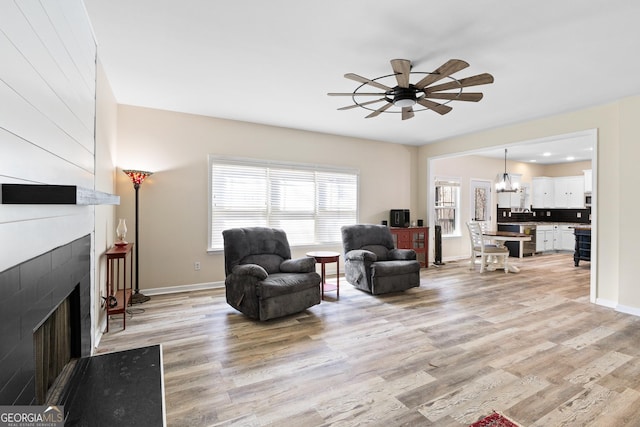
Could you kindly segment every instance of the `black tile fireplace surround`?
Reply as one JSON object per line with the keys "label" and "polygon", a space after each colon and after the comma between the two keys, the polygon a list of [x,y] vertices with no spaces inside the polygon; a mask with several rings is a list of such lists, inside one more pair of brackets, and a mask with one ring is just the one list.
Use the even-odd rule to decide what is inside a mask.
{"label": "black tile fireplace surround", "polygon": [[80,334],[77,348],[80,352],[79,356],[89,356],[91,352],[90,277],[90,263],[91,237],[88,235],[9,269],[0,273],[0,405],[26,405],[35,404],[35,368],[33,332],[78,285],[80,295],[79,306],[71,310],[79,310],[79,326]]}

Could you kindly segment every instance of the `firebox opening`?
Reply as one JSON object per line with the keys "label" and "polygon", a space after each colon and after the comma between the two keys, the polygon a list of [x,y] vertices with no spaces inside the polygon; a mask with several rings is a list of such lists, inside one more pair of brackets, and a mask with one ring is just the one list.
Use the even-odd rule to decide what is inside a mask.
{"label": "firebox opening", "polygon": [[66,379],[70,370],[69,365],[73,365],[75,360],[81,357],[81,321],[80,298],[80,284],[74,287],[72,291],[40,325],[34,332],[35,382],[37,404],[44,404],[56,399],[55,395],[47,397],[50,390],[58,395],[64,387]]}

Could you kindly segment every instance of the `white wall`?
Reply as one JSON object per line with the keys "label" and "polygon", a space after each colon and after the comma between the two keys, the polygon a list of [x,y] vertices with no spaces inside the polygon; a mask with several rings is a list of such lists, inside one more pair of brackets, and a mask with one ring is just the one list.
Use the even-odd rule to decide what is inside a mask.
{"label": "white wall", "polygon": [[543,170],[543,176],[553,177],[570,176],[583,176],[583,171],[588,169],[592,169],[592,165],[591,161],[583,161],[581,162],[576,162],[546,166]]}
{"label": "white wall", "polygon": [[[117,107],[107,79],[101,67],[96,67],[96,46],[82,0],[61,0],[57,1],[3,1],[0,5],[0,56],[3,64],[0,70],[0,182],[75,185],[115,194],[115,154]],[[106,281],[106,265],[103,254],[113,244],[115,206],[25,205],[0,205],[0,271],[88,234],[93,234],[92,293],[92,338],[99,334],[100,324],[104,319],[99,297]]]}
{"label": "white wall", "polygon": [[[101,64],[98,61],[96,89],[96,142],[95,165],[95,189],[106,193],[115,194],[115,173],[117,130],[117,105],[110,86]],[[106,294],[107,269],[105,252],[112,247],[115,240],[115,218],[116,206],[110,205],[97,205],[95,209],[94,254],[95,262],[94,296],[92,311],[93,331],[99,331],[103,329],[102,324],[106,322],[105,311],[101,309],[101,296]]]}
{"label": "white wall", "polygon": [[[130,168],[155,172],[142,185],[139,191],[140,217],[140,289],[149,289],[224,281],[223,253],[207,254],[208,186],[208,155],[212,154],[349,167],[360,171],[359,222],[376,223],[388,218],[390,208],[408,208],[417,211],[417,170],[417,147],[399,145],[200,116],[120,105],[118,119],[117,193],[122,199],[116,215],[125,218],[130,229],[126,239],[134,242],[134,192],[132,184],[120,170]],[[301,256],[312,247],[293,249],[293,256]],[[194,271],[193,261],[201,261],[201,271]],[[340,245],[321,249],[343,251]]]}
{"label": "white wall", "polygon": [[[3,1],[0,6],[0,55],[3,64],[0,68],[0,183],[29,183],[77,185],[90,188],[94,188],[94,129],[95,69],[96,47],[85,11],[81,0],[39,2],[31,1]],[[93,207],[64,206],[0,205],[0,271],[92,232],[94,227]]]}
{"label": "white wall", "polygon": [[[618,201],[615,212],[608,212],[608,216],[601,215],[602,223],[614,218],[618,223],[620,239],[616,243],[615,252],[618,257],[619,281],[619,303],[623,310],[640,316],[640,288],[638,284],[638,270],[635,268],[638,262],[638,243],[640,239],[640,229],[638,225],[638,213],[640,209],[640,198],[638,198],[638,162],[640,158],[640,122],[638,118],[640,114],[640,97],[633,97],[622,100],[619,104],[619,115],[620,119],[619,132],[620,146],[615,152],[618,156],[617,169],[620,170],[616,188],[610,188],[611,183],[604,179],[598,181],[598,202],[599,206],[604,196],[610,192],[616,194]],[[600,251],[609,250],[609,245]],[[611,280],[604,276],[602,280]],[[611,172],[607,169],[603,174]],[[600,239],[608,237],[603,235]]]}

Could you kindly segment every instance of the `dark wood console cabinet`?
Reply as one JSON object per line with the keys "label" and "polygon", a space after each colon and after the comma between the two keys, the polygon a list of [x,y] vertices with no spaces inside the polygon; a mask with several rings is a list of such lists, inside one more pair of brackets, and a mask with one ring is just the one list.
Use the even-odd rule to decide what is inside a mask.
{"label": "dark wood console cabinet", "polygon": [[419,261],[422,268],[428,268],[428,251],[429,231],[428,227],[410,227],[406,228],[394,227],[389,227],[394,240],[395,247],[398,249],[413,249],[416,253],[417,260]]}

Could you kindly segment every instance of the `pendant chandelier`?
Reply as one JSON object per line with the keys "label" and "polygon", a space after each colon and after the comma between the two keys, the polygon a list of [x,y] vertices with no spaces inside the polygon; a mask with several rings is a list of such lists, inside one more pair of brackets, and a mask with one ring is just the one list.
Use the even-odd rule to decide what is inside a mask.
{"label": "pendant chandelier", "polygon": [[517,192],[519,189],[517,183],[513,183],[511,176],[507,172],[507,149],[505,149],[504,162],[504,173],[498,175],[496,186],[496,191],[500,193],[503,192]]}

